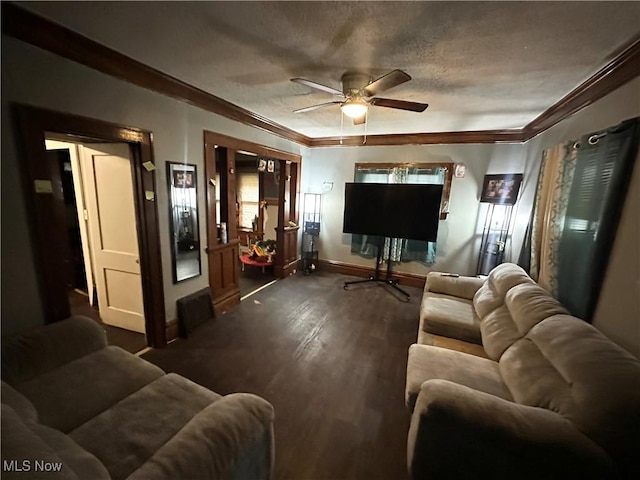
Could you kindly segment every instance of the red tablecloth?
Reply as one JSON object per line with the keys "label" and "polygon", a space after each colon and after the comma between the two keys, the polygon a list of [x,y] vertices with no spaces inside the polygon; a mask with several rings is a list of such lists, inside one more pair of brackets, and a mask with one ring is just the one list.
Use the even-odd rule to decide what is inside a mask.
{"label": "red tablecloth", "polygon": [[240,258],[240,261],[245,265],[249,265],[259,267],[263,267],[272,265],[272,262],[268,261],[266,257],[261,257],[251,258],[250,253],[243,253]]}

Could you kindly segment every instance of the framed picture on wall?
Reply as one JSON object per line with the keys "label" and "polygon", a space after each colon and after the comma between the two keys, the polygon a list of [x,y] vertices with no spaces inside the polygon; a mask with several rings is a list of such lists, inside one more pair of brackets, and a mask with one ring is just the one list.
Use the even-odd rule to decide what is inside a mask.
{"label": "framed picture on wall", "polygon": [[173,175],[173,186],[177,188],[194,188],[194,175],[192,171],[174,169],[172,173]]}
{"label": "framed picture on wall", "polygon": [[483,187],[480,202],[508,205],[512,205],[516,202],[523,176],[522,174],[493,174],[484,176]]}

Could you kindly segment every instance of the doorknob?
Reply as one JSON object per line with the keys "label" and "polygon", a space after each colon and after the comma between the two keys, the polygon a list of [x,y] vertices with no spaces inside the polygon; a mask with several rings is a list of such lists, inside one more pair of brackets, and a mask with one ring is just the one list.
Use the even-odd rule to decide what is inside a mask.
{"label": "doorknob", "polygon": [[138,258],[137,257],[135,261],[137,265],[138,264],[140,263]]}

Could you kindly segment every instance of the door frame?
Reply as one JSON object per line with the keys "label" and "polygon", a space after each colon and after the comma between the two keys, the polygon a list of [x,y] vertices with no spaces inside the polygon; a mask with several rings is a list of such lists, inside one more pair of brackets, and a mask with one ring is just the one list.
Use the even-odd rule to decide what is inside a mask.
{"label": "door frame", "polygon": [[57,251],[64,246],[65,233],[61,221],[58,196],[47,190],[55,179],[46,159],[45,137],[49,134],[63,134],[80,141],[87,140],[129,144],[135,200],[136,224],[138,236],[147,344],[153,347],[166,346],[166,324],[157,204],[155,200],[155,180],[152,132],[85,117],[23,105],[14,105],[14,112],[21,141],[22,150],[24,190],[29,209],[36,264],[39,269],[39,282],[47,323],[61,320],[70,316],[70,307],[65,284],[61,282],[59,272],[65,271],[64,258]]}

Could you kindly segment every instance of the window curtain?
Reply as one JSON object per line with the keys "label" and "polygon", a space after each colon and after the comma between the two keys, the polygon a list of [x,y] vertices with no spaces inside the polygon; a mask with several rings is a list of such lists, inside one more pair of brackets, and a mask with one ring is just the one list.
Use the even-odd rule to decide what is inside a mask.
{"label": "window curtain", "polygon": [[594,312],[630,179],[638,150],[639,122],[635,118],[612,128],[586,135],[575,141],[566,142],[544,151],[534,206],[519,262],[539,284],[553,294],[574,315],[589,321]]}
{"label": "window curtain", "polygon": [[[409,239],[383,238],[376,236],[352,234],[351,252],[367,258],[376,258],[378,246],[382,240],[382,259],[386,261],[401,262],[417,261],[428,266],[434,265],[436,258],[436,243]],[[445,184],[445,168],[436,168],[422,169],[415,167],[397,167],[395,168],[378,169],[372,170],[368,169],[356,170],[355,181],[367,183],[402,183]]]}

